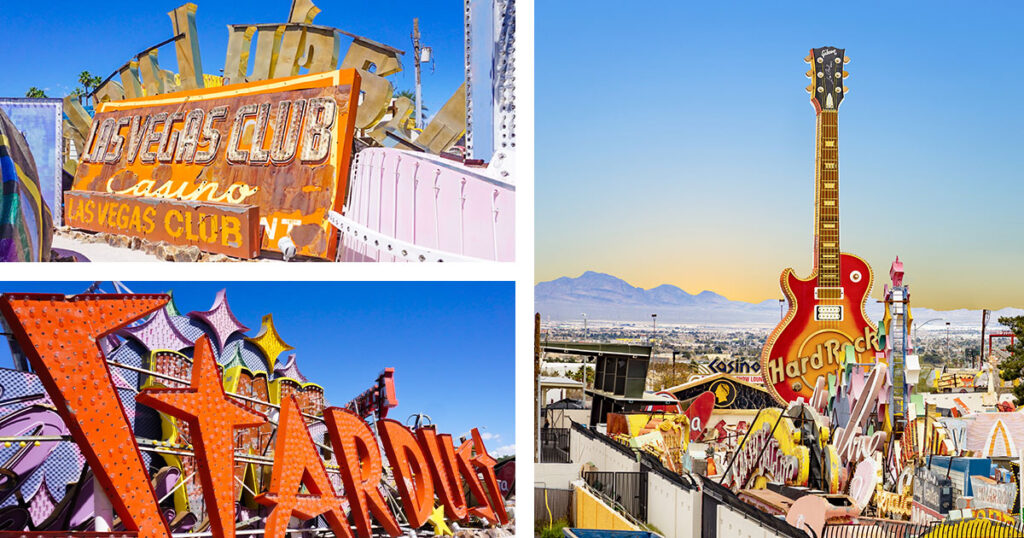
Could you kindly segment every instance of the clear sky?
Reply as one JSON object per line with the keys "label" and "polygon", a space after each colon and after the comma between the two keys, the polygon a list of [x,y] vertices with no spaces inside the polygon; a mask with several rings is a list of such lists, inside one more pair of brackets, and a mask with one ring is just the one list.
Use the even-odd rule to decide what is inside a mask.
{"label": "clear sky", "polygon": [[[96,4],[58,0],[42,2],[20,1],[4,2],[0,19],[0,96],[22,97],[31,86],[43,88],[49,97],[62,97],[78,87],[78,74],[85,69],[104,79],[142,50],[173,36],[169,13],[186,0],[163,0],[147,1],[111,0]],[[464,80],[463,21],[463,2],[459,0],[432,1],[392,0],[349,2],[313,0],[321,10],[313,24],[331,26],[406,51],[402,59],[403,71],[388,77],[397,89],[414,89],[411,33],[414,16],[420,19],[421,44],[434,47],[435,59],[434,67],[428,64],[423,67],[423,99],[430,112],[438,111]],[[229,24],[279,23],[287,20],[291,0],[253,0],[245,2],[218,0],[193,0],[197,7],[197,22],[204,73],[220,75],[224,66]],[[177,71],[173,44],[160,49],[159,61],[162,68]],[[351,40],[343,37],[340,54],[343,58]]]}
{"label": "clear sky", "polygon": [[1024,8],[1014,3],[845,3],[841,4],[666,2],[641,8],[620,2],[596,1],[586,7],[564,2],[538,2],[536,17],[536,280],[543,281],[593,270],[611,273],[644,288],[670,282],[692,293],[707,289],[737,300],[756,301],[782,297],[777,278],[786,266],[807,277],[812,265],[814,115],[807,95],[804,57],[813,46],[833,45],[847,49],[850,93],[839,111],[842,250],[864,257],[874,269],[876,298],[895,255],[903,260],[915,304],[938,309],[1024,306],[1024,248],[1022,244],[1024,185],[1024,60]]}
{"label": "clear sky", "polygon": [[[429,414],[439,430],[457,438],[477,426],[491,454],[514,454],[514,287],[512,283],[463,282],[237,282],[227,283],[195,282],[129,282],[125,284],[135,293],[162,293],[172,289],[180,312],[210,309],[218,290],[226,288],[228,301],[237,318],[250,329],[248,336],[253,336],[260,330],[262,315],[273,313],[274,324],[283,340],[293,347],[300,371],[310,380],[323,386],[328,403],[341,406],[370,387],[384,368],[394,366],[398,405],[388,416],[403,422],[413,413]],[[82,293],[91,283],[81,282],[18,283],[2,282],[0,292]],[[0,342],[0,366],[11,367],[10,351],[5,342]],[[104,282],[104,290],[114,292],[113,285]]]}

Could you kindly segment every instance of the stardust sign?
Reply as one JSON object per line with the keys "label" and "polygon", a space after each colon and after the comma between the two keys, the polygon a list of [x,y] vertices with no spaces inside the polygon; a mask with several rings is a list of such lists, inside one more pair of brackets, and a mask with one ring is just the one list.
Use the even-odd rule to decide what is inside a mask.
{"label": "stardust sign", "polygon": [[[494,470],[495,460],[488,455],[478,431],[456,448],[450,435],[438,434],[432,426],[411,430],[396,420],[377,420],[378,440],[366,423],[350,409],[326,408],[321,417],[329,435],[334,471],[339,473],[344,487],[342,496],[336,491],[294,396],[281,397],[279,412],[272,418],[226,392],[208,335],[197,339],[188,387],[145,388],[135,397],[138,402],[187,423],[212,536],[231,538],[235,536],[236,503],[235,474],[237,433],[275,422],[274,459],[268,488],[255,495],[254,501],[271,509],[262,527],[265,537],[286,537],[292,516],[305,521],[322,515],[336,536],[353,538],[348,518],[361,538],[372,537],[371,518],[391,537],[403,534],[396,517],[380,490],[383,467],[380,445],[392,471],[403,514],[413,529],[424,525],[434,514],[435,496],[447,517],[461,521],[472,515],[496,524],[509,522]],[[167,305],[168,295],[94,295],[0,294],[0,311],[126,530],[138,532],[140,536],[170,538],[172,534],[162,512],[149,474],[98,340]]]}
{"label": "stardust sign", "polygon": [[[72,189],[86,199],[93,193],[159,201],[170,200],[257,206],[263,231],[262,238],[253,238],[266,250],[279,250],[278,241],[288,235],[299,254],[332,259],[336,248],[336,233],[326,218],[329,210],[340,211],[345,195],[355,117],[360,80],[353,69],[103,103],[92,122]],[[66,221],[68,225],[96,231],[110,231],[71,216]],[[165,223],[155,222],[157,236],[175,236]],[[122,226],[118,233],[139,235],[138,231]]]}

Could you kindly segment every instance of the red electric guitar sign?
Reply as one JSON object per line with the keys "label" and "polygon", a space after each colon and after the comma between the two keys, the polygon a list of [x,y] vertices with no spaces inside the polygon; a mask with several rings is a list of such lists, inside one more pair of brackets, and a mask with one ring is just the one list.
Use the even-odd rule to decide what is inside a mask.
{"label": "red electric guitar sign", "polygon": [[851,351],[854,362],[875,362],[874,355],[880,348],[876,331],[864,312],[864,305],[872,286],[873,274],[864,259],[840,251],[837,112],[846,92],[843,82],[848,74],[843,69],[847,60],[844,49],[821,47],[812,50],[805,60],[812,64],[807,74],[813,80],[808,88],[817,118],[816,148],[814,269],[807,279],[797,278],[791,268],[781,274],[780,282],[789,305],[789,312],[769,336],[761,354],[762,374],[767,388],[780,402],[790,402],[802,397],[809,402],[818,378],[836,373]]}

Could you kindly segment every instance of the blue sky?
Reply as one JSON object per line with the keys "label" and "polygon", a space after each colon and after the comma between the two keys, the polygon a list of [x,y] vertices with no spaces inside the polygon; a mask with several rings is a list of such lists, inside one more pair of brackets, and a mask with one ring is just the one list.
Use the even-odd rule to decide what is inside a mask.
{"label": "blue sky", "polygon": [[[138,294],[173,291],[176,305],[183,313],[211,308],[217,291],[225,288],[233,312],[254,336],[258,332],[263,314],[273,313],[275,326],[283,339],[295,349],[298,367],[309,380],[324,386],[329,403],[340,406],[370,387],[384,367],[394,367],[399,404],[388,416],[403,422],[413,413],[429,414],[440,431],[457,437],[478,426],[490,451],[514,452],[514,287],[512,283],[460,282],[236,282],[229,283],[191,282],[126,282],[127,287]],[[82,293],[90,283],[86,282],[0,283],[0,292]],[[0,366],[12,366],[8,346],[0,342]],[[105,282],[103,289],[113,293],[113,286]]]}
{"label": "blue sky", "polygon": [[585,7],[563,2],[538,2],[536,17],[536,280],[543,281],[593,270],[611,273],[644,288],[670,282],[694,294],[707,288],[733,299],[757,301],[781,297],[777,277],[786,266],[807,277],[812,261],[814,115],[807,96],[804,57],[812,46],[834,45],[847,49],[850,93],[839,111],[842,250],[862,256],[874,267],[876,297],[896,255],[904,262],[916,304],[938,309],[1024,306],[1024,252],[1019,242],[1024,194],[1024,61],[1024,8],[1011,2],[849,3],[840,4],[669,2],[640,9],[619,2],[595,1]]}
{"label": "blue sky", "polygon": [[[171,21],[167,14],[186,0],[131,1],[111,0],[98,4],[53,0],[44,2],[4,2],[0,28],[4,46],[0,46],[0,96],[23,97],[30,86],[45,88],[49,97],[62,97],[78,86],[78,74],[85,69],[104,79],[139,52],[172,36]],[[432,112],[438,110],[464,81],[463,22],[463,4],[462,0],[346,2],[321,0],[315,4],[322,10],[313,24],[332,26],[407,51],[402,58],[403,71],[388,77],[398,89],[414,89],[411,34],[414,17],[420,17],[421,44],[434,47],[436,71],[428,63],[423,70],[424,102]],[[195,0],[204,73],[219,75],[224,66],[229,24],[277,23],[285,21],[291,4],[289,0],[253,0],[246,2],[230,2],[222,0]],[[160,49],[159,61],[162,68],[177,71],[173,44]],[[340,56],[345,54],[350,40],[343,38]]]}

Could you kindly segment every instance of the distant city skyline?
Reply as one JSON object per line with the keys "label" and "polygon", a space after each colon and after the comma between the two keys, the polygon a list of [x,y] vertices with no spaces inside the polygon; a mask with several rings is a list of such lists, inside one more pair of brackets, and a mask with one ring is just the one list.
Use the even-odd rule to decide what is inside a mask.
{"label": "distant city skyline", "polygon": [[841,248],[869,262],[875,275],[872,299],[879,299],[893,259],[901,257],[916,304],[937,310],[1024,307],[1024,248],[1020,248],[1024,187],[1023,72],[1008,63],[1024,41],[1023,8],[1009,3],[866,6],[853,3],[832,11],[794,4],[663,4],[657,14],[600,1],[587,10],[614,12],[614,16],[580,18],[578,6],[546,2],[537,7],[536,283],[591,270],[612,274],[645,288],[672,283],[693,294],[708,289],[731,299],[753,302],[782,298],[778,275],[789,266],[802,278],[811,273],[813,240],[814,116],[806,90],[804,57],[811,47],[830,45],[847,49],[850,93],[839,112]]}

